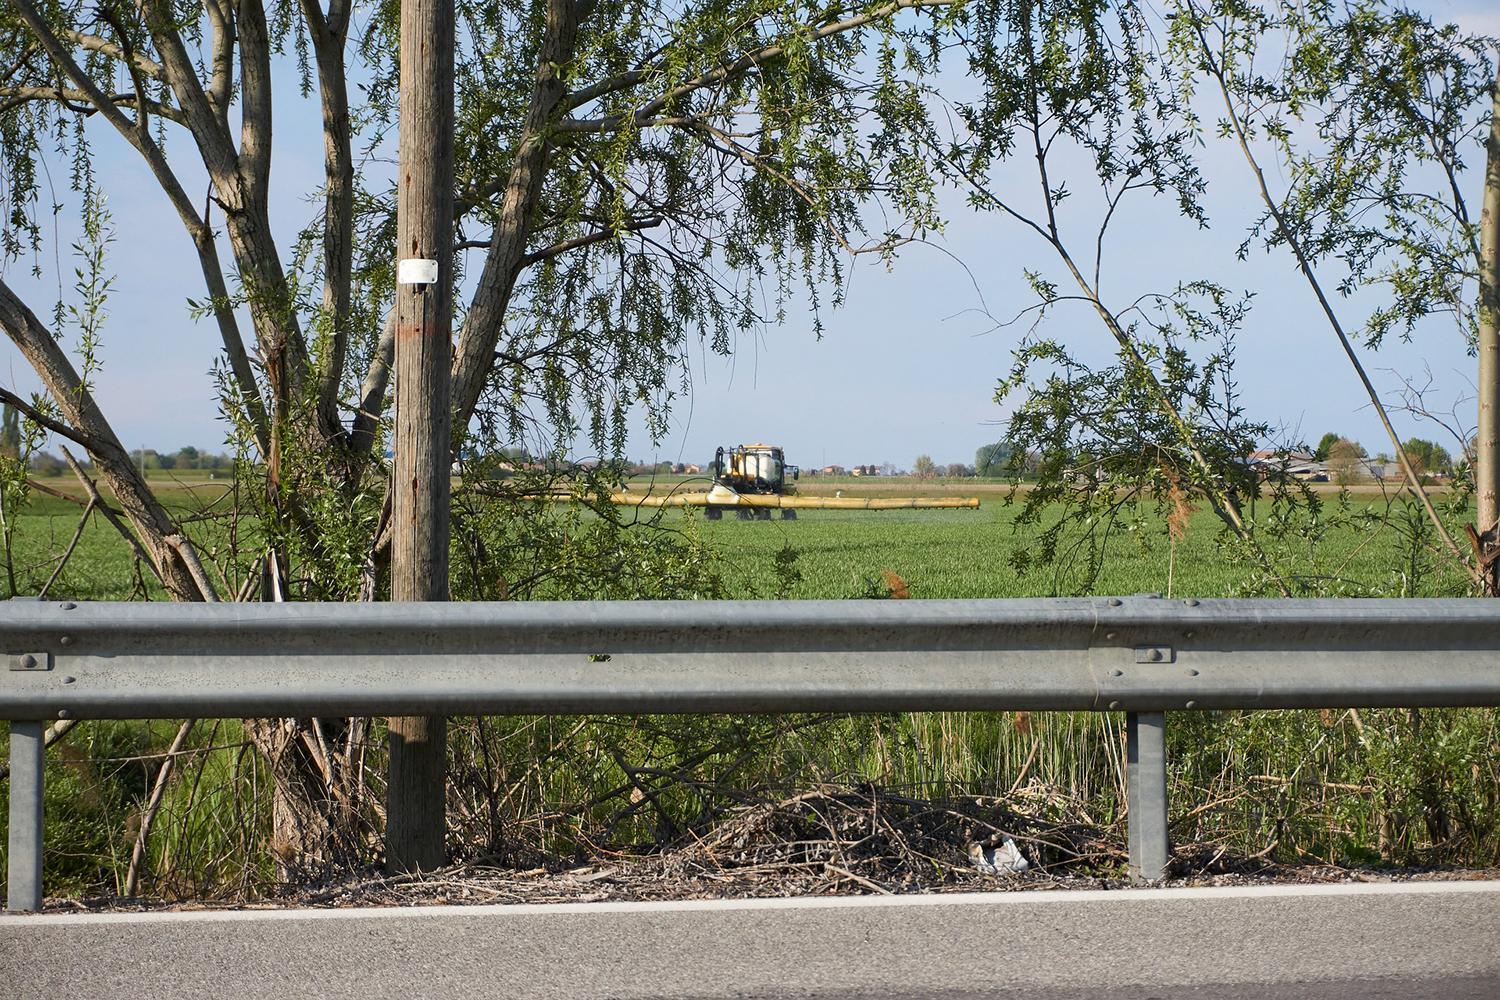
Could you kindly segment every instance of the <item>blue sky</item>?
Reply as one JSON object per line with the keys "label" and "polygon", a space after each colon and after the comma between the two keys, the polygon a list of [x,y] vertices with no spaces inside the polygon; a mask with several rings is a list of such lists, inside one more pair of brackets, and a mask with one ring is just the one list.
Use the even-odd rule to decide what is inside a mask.
{"label": "blue sky", "polygon": [[[1035,301],[1021,274],[1030,267],[1059,282],[1063,275],[1040,238],[995,214],[972,214],[956,195],[948,200],[949,225],[933,246],[909,245],[889,271],[882,263],[855,262],[847,306],[823,313],[824,337],[813,338],[810,314],[794,303],[785,325],[743,338],[728,361],[694,349],[692,394],[677,402],[668,438],[655,446],[638,430],[629,448],[633,456],[701,462],[719,445],[765,439],[785,446],[789,461],[805,466],[892,462],[905,468],[922,452],[942,463],[972,460],[976,447],[999,436],[1004,413],[991,399],[1022,327],[999,330],[977,311],[983,302],[996,317],[1006,317]],[[1251,416],[1287,426],[1287,436],[1314,440],[1330,429],[1361,439],[1372,453],[1386,449],[1377,420],[1289,256],[1256,251],[1243,263],[1233,254],[1256,213],[1244,165],[1228,146],[1212,146],[1204,152],[1213,230],[1204,234],[1178,220],[1169,202],[1136,201],[1122,214],[1106,253],[1104,292],[1126,299],[1191,278],[1209,278],[1258,296],[1239,343],[1239,378]],[[191,319],[185,299],[203,292],[191,244],[132,150],[100,128],[94,137],[118,237],[110,261],[117,277],[97,380],[100,403],[127,446],[221,448],[224,436],[208,371],[219,347],[213,324]],[[315,191],[323,175],[315,112],[284,78],[279,89],[273,185],[287,196],[275,207],[277,231],[287,241],[315,209],[298,193]],[[1398,382],[1389,368],[1423,382],[1432,371],[1432,401],[1445,409],[1470,391],[1472,365],[1451,325],[1439,319],[1420,331],[1413,344],[1392,344],[1364,358],[1379,388],[1391,394]],[[41,281],[29,279],[30,260],[6,265],[5,275],[42,315],[73,276],[68,246],[76,236],[66,211],[59,221],[60,259],[43,258]],[[1076,305],[1055,311],[1043,329],[1095,360],[1107,358],[1108,340],[1097,320]],[[1499,35],[1500,16],[1479,0],[1431,0],[1424,10]],[[0,348],[0,379],[27,391],[37,384],[8,343]],[[1438,436],[1436,428],[1397,416],[1401,435]],[[1358,328],[1368,301],[1341,304],[1347,327]],[[1092,207],[1079,197],[1072,222],[1081,228]],[[204,191],[202,176],[183,170],[187,190]],[[1478,173],[1468,175],[1477,202]],[[51,165],[59,186],[65,166]]]}

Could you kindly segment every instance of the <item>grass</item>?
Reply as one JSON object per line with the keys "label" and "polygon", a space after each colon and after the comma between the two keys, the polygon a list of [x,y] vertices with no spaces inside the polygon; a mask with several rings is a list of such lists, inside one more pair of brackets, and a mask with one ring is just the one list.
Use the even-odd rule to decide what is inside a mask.
{"label": "grass", "polygon": [[[884,595],[883,572],[892,571],[907,583],[911,598],[987,598],[1068,595],[1078,591],[1079,565],[1019,572],[1012,563],[1015,553],[1035,548],[1039,533],[1033,528],[1016,529],[1016,507],[991,502],[977,510],[803,511],[795,521],[704,521],[697,527],[705,541],[727,561],[725,576],[735,596],[843,599]],[[1103,594],[1158,592],[1180,597],[1241,597],[1249,580],[1243,566],[1221,551],[1218,521],[1207,511],[1195,514],[1169,568],[1170,549],[1164,525],[1150,520],[1143,531],[1120,531],[1109,541],[1099,574],[1088,592]],[[1437,596],[1462,592],[1463,578],[1438,566],[1413,574],[1407,545],[1396,530],[1344,523],[1313,545],[1303,542],[1301,583],[1309,589],[1387,596]],[[777,571],[777,552],[793,552],[798,579],[787,587]]]}
{"label": "grass", "polygon": [[[730,517],[716,523],[697,518],[696,531],[723,560],[723,575],[732,595],[739,598],[848,599],[884,596],[883,572],[892,571],[908,584],[911,598],[983,598],[1067,595],[1078,591],[1078,569],[1016,571],[1011,556],[1035,546],[1037,531],[1015,529],[1015,509],[995,501],[977,510],[803,511],[796,520],[740,521]],[[1241,596],[1247,575],[1220,551],[1218,525],[1210,513],[1197,513],[1177,550],[1169,579],[1169,547],[1160,524],[1139,532],[1120,532],[1110,541],[1101,571],[1090,592],[1102,594],[1157,592],[1182,597]],[[1391,528],[1360,529],[1349,523],[1334,530],[1306,553],[1304,583],[1328,592],[1390,596],[1434,596],[1462,592],[1462,578],[1437,568],[1426,574],[1410,572],[1404,540]],[[164,596],[154,581],[138,581],[133,558],[111,526],[97,516],[91,519],[75,553],[49,594],[87,600],[124,599],[141,585],[157,600]],[[48,497],[42,509],[18,519],[13,555],[19,593],[34,595],[49,576],[77,527],[79,511]],[[777,571],[781,552],[794,556],[795,580]],[[663,513],[664,526],[678,528],[684,515],[674,510]]]}
{"label": "grass", "polygon": [[[922,494],[979,495],[984,506],[976,510],[800,511],[796,521],[711,521],[673,509],[662,512],[660,524],[675,529],[685,516],[695,517],[698,534],[722,557],[724,578],[734,596],[835,599],[883,596],[883,574],[889,570],[906,581],[912,598],[968,598],[1067,595],[1083,590],[1099,594],[1158,592],[1184,597],[1240,596],[1248,579],[1243,566],[1221,551],[1219,524],[1209,511],[1195,513],[1173,554],[1162,522],[1150,517],[1140,530],[1117,530],[1108,544],[1098,578],[1082,588],[1081,556],[1060,560],[1058,568],[1017,572],[1012,556],[1036,548],[1039,532],[1035,527],[1016,528],[1018,505],[1006,504],[1007,487],[995,480],[936,480],[929,483],[878,478],[802,483],[804,493],[841,489],[847,495],[876,496]],[[1463,592],[1464,580],[1424,553],[1418,552],[1390,522],[1380,493],[1359,489],[1341,506],[1336,494],[1325,494],[1325,521],[1309,532],[1316,544],[1295,533],[1283,547],[1287,562],[1299,566],[1298,584],[1307,592],[1380,596],[1438,596]],[[73,557],[50,593],[88,600],[122,599],[140,588],[131,554],[108,524],[96,514],[86,528]],[[35,595],[78,527],[79,507],[35,491],[15,525],[14,566],[18,593]],[[154,484],[165,506],[175,513],[195,513],[216,502],[228,484],[152,470],[163,480]],[[634,488],[674,488],[680,476],[638,480]],[[153,582],[144,586],[154,599],[164,596]],[[60,479],[54,484],[70,492],[73,484]],[[1269,523],[1269,512],[1261,510],[1263,527]],[[796,574],[789,583],[788,559]]]}

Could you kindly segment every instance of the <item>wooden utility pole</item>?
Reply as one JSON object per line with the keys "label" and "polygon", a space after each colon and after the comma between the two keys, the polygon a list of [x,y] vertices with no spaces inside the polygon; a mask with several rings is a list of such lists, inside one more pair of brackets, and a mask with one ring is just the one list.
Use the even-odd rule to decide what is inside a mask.
{"label": "wooden utility pole", "polygon": [[[395,375],[395,426],[392,517],[391,596],[394,601],[447,601],[451,440],[449,393],[451,358],[452,191],[454,62],[453,0],[402,0],[401,4]],[[437,717],[390,718],[386,865],[394,872],[436,868],[445,861],[445,719]]]}
{"label": "wooden utility pole", "polygon": [[1476,434],[1476,548],[1487,591],[1494,597],[1500,589],[1500,523],[1500,426],[1500,76],[1492,100],[1492,122],[1488,138],[1480,230],[1478,337],[1478,418]]}

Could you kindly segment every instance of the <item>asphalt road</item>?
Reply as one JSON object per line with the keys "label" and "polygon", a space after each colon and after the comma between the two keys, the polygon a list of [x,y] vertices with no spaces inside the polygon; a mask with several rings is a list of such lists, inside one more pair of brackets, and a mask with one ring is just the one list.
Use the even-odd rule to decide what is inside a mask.
{"label": "asphalt road", "polygon": [[1251,1000],[1500,997],[1500,881],[1247,889],[1146,890],[682,903],[10,916],[0,917],[0,993],[9,998],[202,998],[653,997],[956,1000],[979,997],[1087,1000]]}

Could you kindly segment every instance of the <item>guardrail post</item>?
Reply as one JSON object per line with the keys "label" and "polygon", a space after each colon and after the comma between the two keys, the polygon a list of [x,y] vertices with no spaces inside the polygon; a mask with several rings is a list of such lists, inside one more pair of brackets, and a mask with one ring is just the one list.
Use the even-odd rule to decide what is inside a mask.
{"label": "guardrail post", "polygon": [[1128,712],[1127,717],[1127,823],[1130,875],[1136,882],[1152,882],[1165,878],[1169,857],[1167,819],[1167,788],[1165,738],[1165,715],[1161,712]]}
{"label": "guardrail post", "polygon": [[39,721],[11,721],[10,726],[10,765],[7,911],[39,911],[42,906],[44,725]]}

